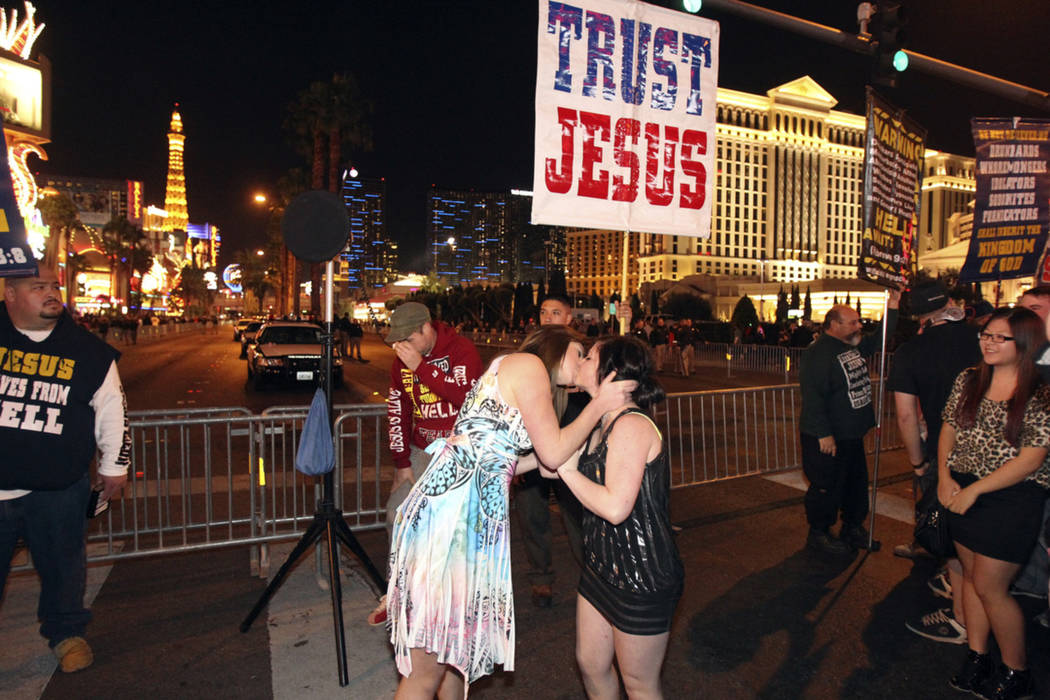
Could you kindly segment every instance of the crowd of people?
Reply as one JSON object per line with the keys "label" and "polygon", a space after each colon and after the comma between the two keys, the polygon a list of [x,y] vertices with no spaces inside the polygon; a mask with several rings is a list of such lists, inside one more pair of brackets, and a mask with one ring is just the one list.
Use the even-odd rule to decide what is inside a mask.
{"label": "crowd of people", "polygon": [[[646,412],[663,396],[654,374],[667,365],[688,376],[697,335],[690,320],[638,319],[629,336],[588,337],[573,331],[569,303],[555,297],[541,305],[539,326],[514,353],[498,357],[455,407],[458,417],[416,442],[425,455],[400,505],[391,508],[390,585],[369,622],[388,624],[402,681],[397,697],[450,697],[497,666],[514,669],[514,614],[509,572],[509,490],[515,482],[534,605],[549,606],[552,580],[549,537],[549,477],[555,477],[567,534],[582,572],[577,588],[577,662],[588,697],[616,697],[621,681],[630,696],[660,696],[659,673],[684,575],[675,547],[668,511],[668,467],[662,437]],[[1033,697],[1034,691],[1025,651],[1024,616],[1012,595],[1031,570],[1028,589],[1047,594],[1047,501],[1050,478],[1050,390],[1042,374],[1050,374],[1050,288],[1033,288],[1015,308],[1003,308],[973,319],[938,283],[912,289],[909,306],[918,334],[900,347],[890,380],[906,453],[914,466],[916,503],[935,497],[947,511],[956,554],[938,578],[955,603],[906,626],[931,639],[969,644],[961,670],[947,681],[954,688],[997,700]],[[839,557],[873,545],[868,528],[870,487],[863,439],[875,423],[868,359],[897,326],[901,292],[891,289],[883,327],[865,335],[857,310],[835,304],[804,352],[800,371],[802,464],[809,486],[804,502],[810,531],[805,545],[823,555]],[[400,360],[449,365],[427,337],[437,337],[427,311],[406,305],[410,326],[391,335]],[[397,392],[416,379],[407,362],[391,376]],[[391,425],[406,426],[407,413],[426,403],[392,407]],[[431,367],[421,380],[441,386],[456,382]],[[609,379],[632,379],[629,394],[611,395]],[[417,356],[397,347],[415,333],[421,337]],[[923,556],[917,542],[894,548],[898,556]],[[566,411],[572,396],[582,393],[591,398]],[[528,507],[528,493],[536,489],[538,507]],[[930,631],[948,621],[943,640]]]}
{"label": "crowd of people", "polygon": [[[574,328],[568,300],[549,296],[540,306],[537,325],[515,351],[498,356],[484,369],[476,346],[417,302],[404,303],[392,312],[385,340],[393,349],[388,406],[388,444],[397,468],[387,504],[389,585],[368,622],[387,627],[401,679],[397,697],[462,697],[471,683],[499,667],[514,670],[515,618],[510,562],[512,492],[529,563],[532,604],[549,607],[555,578],[550,549],[550,489],[556,493],[581,573],[576,586],[576,660],[587,696],[617,698],[621,683],[630,697],[661,697],[660,672],[686,576],[670,519],[670,468],[666,443],[651,413],[665,397],[656,374],[668,366],[688,376],[699,334],[690,320],[638,319],[628,336]],[[912,288],[907,304],[918,332],[897,349],[889,381],[905,451],[913,467],[916,508],[945,507],[954,551],[930,585],[953,603],[905,626],[928,639],[967,645],[959,671],[946,681],[959,690],[998,700],[1034,697],[1019,593],[1047,596],[1050,523],[1050,287],[1034,287],[1013,306],[972,318],[939,283]],[[32,419],[0,427],[0,443],[10,456],[0,468],[0,588],[18,540],[26,541],[41,577],[40,629],[65,672],[91,665],[93,652],[83,636],[91,614],[83,605],[85,571],[84,518],[91,495],[90,464],[98,447],[97,497],[103,501],[123,489],[129,462],[129,441],[115,349],[98,338],[106,319],[82,317],[78,323],[64,310],[55,273],[42,267],[38,277],[7,281],[0,311],[0,350],[15,358],[2,366],[7,382],[38,374],[68,386],[57,432]],[[809,531],[804,545],[821,556],[838,557],[871,547],[868,473],[862,439],[875,424],[872,383],[866,360],[878,348],[879,332],[864,334],[857,310],[835,304],[803,354],[800,372],[802,466],[809,485],[804,502]],[[360,357],[361,325],[344,316],[335,324],[345,354]],[[897,327],[901,294],[891,290],[883,325],[888,335]],[[898,557],[928,556],[915,541],[894,548]]]}
{"label": "crowd of people", "polygon": [[[1036,696],[1026,653],[1024,614],[1014,595],[1047,597],[1050,524],[1050,351],[1050,286],[1028,289],[1015,307],[983,310],[976,319],[937,282],[912,289],[909,308],[918,321],[917,335],[897,348],[889,381],[904,446],[913,468],[917,512],[939,505],[944,509],[954,553],[928,584],[935,594],[951,599],[951,605],[905,623],[908,629],[931,640],[967,645],[968,651],[958,672],[947,681],[953,688],[984,698],[1011,700]],[[823,334],[804,352],[800,377],[803,404],[800,429],[804,472],[809,482],[805,503],[810,530],[806,546],[833,557],[871,546],[872,540],[862,522],[868,515],[868,479],[862,439],[874,424],[871,383],[865,359],[877,346],[876,334],[863,336],[855,310],[835,305],[825,317]],[[910,558],[929,556],[914,542],[897,545],[893,554]],[[885,321],[888,334],[896,324],[899,293],[892,291]],[[841,515],[842,526],[836,536],[830,530]],[[1047,626],[1046,608],[1037,619]],[[997,647],[999,664],[992,660]]]}

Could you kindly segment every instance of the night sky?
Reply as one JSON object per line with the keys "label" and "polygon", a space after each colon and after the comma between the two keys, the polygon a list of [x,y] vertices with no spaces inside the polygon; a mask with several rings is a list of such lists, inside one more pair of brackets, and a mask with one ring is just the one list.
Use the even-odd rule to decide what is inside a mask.
{"label": "night sky", "polygon": [[[431,186],[485,190],[531,189],[532,179],[537,3],[531,0],[441,0],[321,2],[168,2],[37,0],[37,21],[47,25],[33,53],[49,56],[53,67],[52,143],[44,147],[51,159],[33,169],[48,174],[143,180],[148,203],[163,205],[167,157],[166,133],[173,104],[179,102],[187,140],[185,157],[190,220],[219,225],[223,238],[223,259],[228,262],[234,250],[259,244],[266,216],[249,202],[254,191],[271,189],[288,168],[309,166],[289,145],[281,126],[288,104],[312,81],[330,79],[334,72],[352,71],[374,104],[374,151],[343,154],[365,176],[387,179],[387,230],[402,244],[404,269],[420,268],[407,249],[424,247],[426,189]],[[910,49],[1044,90],[1050,88],[1046,59],[1050,42],[1050,3],[1040,0],[991,3],[968,0],[913,0],[909,6]],[[759,93],[808,74],[840,101],[836,109],[862,114],[869,59],[711,9],[703,14],[721,22],[720,86]],[[970,116],[1050,116],[1030,107],[973,91],[911,70],[898,90],[880,90],[929,130],[928,146],[972,156]],[[856,31],[856,2],[757,0],[757,4],[849,31]]]}

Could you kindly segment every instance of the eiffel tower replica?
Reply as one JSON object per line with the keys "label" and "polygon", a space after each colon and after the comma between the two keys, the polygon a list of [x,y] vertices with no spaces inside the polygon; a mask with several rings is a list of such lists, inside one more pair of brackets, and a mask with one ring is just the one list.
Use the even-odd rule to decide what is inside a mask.
{"label": "eiffel tower replica", "polygon": [[183,158],[185,139],[181,117],[178,111],[178,102],[173,111],[168,134],[169,154],[165,201],[165,209],[167,213],[163,226],[164,232],[181,231],[186,232],[188,228],[188,209],[187,205],[185,176]]}

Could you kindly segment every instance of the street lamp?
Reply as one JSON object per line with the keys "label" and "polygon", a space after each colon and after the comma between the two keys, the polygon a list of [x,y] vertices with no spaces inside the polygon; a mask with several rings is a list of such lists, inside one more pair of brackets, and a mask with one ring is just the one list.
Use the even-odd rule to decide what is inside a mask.
{"label": "street lamp", "polygon": [[267,198],[265,194],[261,193],[256,193],[253,198],[254,202],[258,204],[264,204],[267,202]]}

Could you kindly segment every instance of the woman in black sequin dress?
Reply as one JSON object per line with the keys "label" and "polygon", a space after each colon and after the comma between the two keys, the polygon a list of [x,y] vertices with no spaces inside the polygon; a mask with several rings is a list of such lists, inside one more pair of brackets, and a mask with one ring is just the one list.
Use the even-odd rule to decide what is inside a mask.
{"label": "woman in black sequin dress", "polygon": [[673,537],[669,514],[669,464],[661,434],[645,410],[665,398],[663,390],[652,377],[652,362],[648,346],[631,336],[601,341],[592,348],[576,375],[576,384],[593,395],[604,378],[615,371],[617,379],[637,379],[638,387],[623,405],[607,412],[578,457],[558,469],[559,475],[585,507],[582,524],[585,563],[578,591],[576,656],[589,698],[618,698],[619,686],[613,660],[617,660],[628,696],[660,697],[660,671],[667,646],[672,615],[681,595],[684,572]]}

